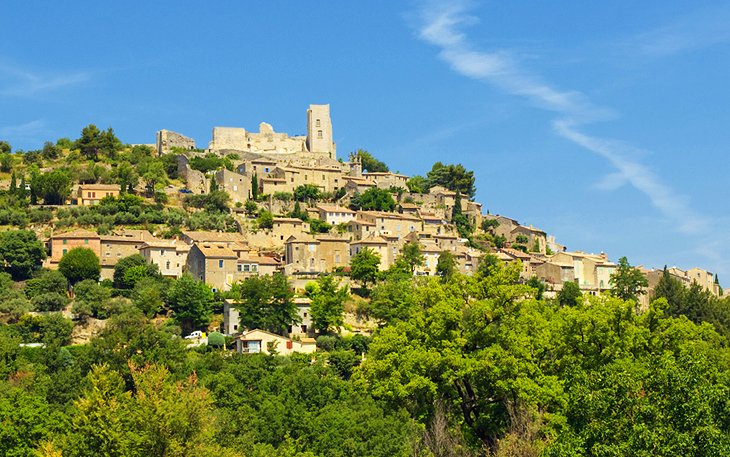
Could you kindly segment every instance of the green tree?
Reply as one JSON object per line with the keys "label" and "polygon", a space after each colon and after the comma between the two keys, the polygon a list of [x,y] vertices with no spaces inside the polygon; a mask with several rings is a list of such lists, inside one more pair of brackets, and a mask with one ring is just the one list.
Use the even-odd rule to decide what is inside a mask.
{"label": "green tree", "polygon": [[111,297],[111,290],[101,285],[96,281],[87,279],[77,283],[74,287],[74,293],[75,297],[74,304],[72,311],[78,316],[84,318],[89,316],[101,319],[109,318],[110,310],[107,304]]}
{"label": "green tree", "polygon": [[401,261],[409,268],[411,275],[415,274],[416,268],[425,265],[425,258],[422,253],[420,244],[416,241],[410,241],[403,246],[399,259]]}
{"label": "green tree", "polygon": [[542,280],[535,276],[533,276],[527,281],[527,285],[535,290],[535,298],[542,301],[544,292],[546,288],[545,284]]}
{"label": "green tree", "polygon": [[283,335],[288,326],[299,322],[298,309],[293,300],[294,294],[286,277],[279,272],[272,275],[256,276],[248,278],[233,285],[230,295],[236,302],[235,307],[239,310],[241,327],[251,330],[258,328]]}
{"label": "green tree", "polygon": [[12,150],[12,148],[10,144],[6,141],[0,141],[0,154],[10,154]]}
{"label": "green tree", "polygon": [[678,316],[684,312],[684,306],[687,296],[687,290],[680,280],[671,276],[668,271],[667,267],[665,266],[661,277],[654,288],[651,297],[651,301],[662,298],[666,299],[668,306],[668,313],[673,316]]}
{"label": "green tree", "polygon": [[214,455],[233,456],[215,444],[216,423],[209,418],[213,416],[212,400],[205,389],[197,385],[197,378],[193,377],[176,381],[165,368],[155,365],[139,368],[133,367],[131,373],[134,386],[126,393],[124,379],[105,365],[94,367],[89,375],[89,386],[74,405],[72,418],[63,438],[58,440],[64,455],[72,457],[93,455],[110,456],[197,456]]}
{"label": "green tree", "polygon": [[410,192],[415,193],[422,193],[420,194],[428,193],[429,189],[429,182],[425,177],[418,175],[410,177],[406,184]]}
{"label": "green tree", "polygon": [[93,160],[97,160],[101,145],[101,132],[94,124],[90,124],[83,128],[81,133],[81,137],[77,139],[74,145],[76,149],[79,149],[80,153],[88,159]]}
{"label": "green tree", "polygon": [[440,162],[436,162],[427,174],[428,187],[441,186],[455,192],[459,192],[463,195],[473,198],[476,192],[475,181],[473,171],[467,171],[461,164],[455,165],[452,164],[446,165]]}
{"label": "green tree", "polygon": [[461,201],[462,199],[461,193],[458,190],[456,193],[454,206],[452,210],[452,221],[456,227],[459,234],[462,238],[469,238],[473,232],[473,228],[467,217],[463,214]]}
{"label": "green tree", "polygon": [[248,216],[252,216],[256,214],[258,210],[258,205],[252,200],[247,200],[245,204],[244,205],[244,209],[246,213]]}
{"label": "green tree", "polygon": [[160,275],[158,266],[149,262],[141,254],[135,254],[123,258],[118,261],[114,268],[113,279],[113,284],[116,289],[133,289],[137,282],[145,278],[159,278]]}
{"label": "green tree", "polygon": [[12,154],[7,153],[0,153],[0,171],[7,173],[13,169],[14,162]]}
{"label": "green tree", "polygon": [[9,194],[13,195],[17,193],[17,180],[15,172],[13,172],[11,176],[11,179],[8,191]]}
{"label": "green tree", "polygon": [[293,196],[294,196],[295,201],[301,202],[318,201],[322,196],[320,188],[312,184],[304,184],[306,185],[301,185],[295,188]]}
{"label": "green tree", "polygon": [[265,210],[261,210],[257,219],[257,224],[258,228],[263,229],[273,229],[273,215],[269,211]]}
{"label": "green tree", "polygon": [[42,262],[46,257],[45,248],[33,231],[25,230],[12,230],[10,231],[0,232],[0,269],[9,273],[17,280],[28,278],[34,270],[40,268]]}
{"label": "green tree", "polygon": [[251,199],[255,201],[259,200],[258,199],[259,193],[259,181],[257,173],[253,173],[251,179]]}
{"label": "green tree", "polygon": [[46,141],[42,149],[42,155],[44,159],[49,160],[54,160],[58,158],[60,154],[60,149],[53,143],[49,141]]}
{"label": "green tree", "polygon": [[367,289],[369,284],[375,283],[379,270],[381,259],[379,254],[368,248],[364,248],[352,257],[350,261],[351,271],[351,278],[356,281],[360,282],[363,288]]}
{"label": "green tree", "polygon": [[120,189],[122,193],[127,192],[133,192],[139,181],[139,176],[134,166],[133,166],[128,162],[122,161],[112,170],[112,175],[116,183],[120,185]]}
{"label": "green tree", "polygon": [[160,160],[150,158],[144,161],[140,166],[140,174],[145,183],[147,196],[153,196],[155,190],[158,185],[163,186],[167,184],[168,180],[164,165]]}
{"label": "green tree", "polygon": [[630,265],[626,257],[621,257],[615,270],[610,279],[611,289],[611,294],[623,300],[631,300],[636,301],[640,295],[644,294],[648,285],[648,280],[640,270]]}
{"label": "green tree", "polygon": [[363,149],[358,149],[355,153],[359,158],[361,162],[362,169],[368,172],[388,172],[389,170],[388,166],[383,162],[378,160],[374,157],[367,151]]}
{"label": "green tree", "polygon": [[70,196],[72,183],[67,172],[60,170],[54,170],[48,173],[36,175],[31,184],[32,187],[36,194],[42,198],[46,204],[53,205],[60,205],[64,204],[66,199]]}
{"label": "green tree", "polygon": [[139,309],[148,317],[154,317],[157,313],[161,311],[164,305],[164,291],[167,285],[162,281],[153,277],[147,277],[137,281],[133,289],[132,298],[133,304]]}
{"label": "green tree", "polygon": [[67,252],[59,261],[58,270],[65,276],[69,283],[73,285],[81,281],[89,279],[98,281],[101,271],[100,261],[97,255],[90,249],[82,247],[76,247]]}
{"label": "green tree", "polygon": [[316,289],[311,296],[311,315],[314,326],[322,333],[329,333],[330,330],[335,330],[343,324],[344,304],[349,294],[347,286],[339,287],[339,283],[332,275],[323,275],[318,278]]}
{"label": "green tree", "polygon": [[173,282],[167,291],[166,296],[166,304],[173,311],[175,320],[181,325],[184,333],[188,333],[194,329],[206,326],[211,320],[214,301],[214,295],[210,287],[203,282],[195,279],[187,273]]}
{"label": "green tree", "polygon": [[578,300],[582,295],[579,285],[575,282],[571,281],[566,281],[558,295],[558,301],[562,306],[566,306],[573,307],[577,306],[579,302]]}
{"label": "green tree", "polygon": [[38,295],[49,293],[55,293],[65,295],[68,289],[68,282],[66,278],[61,272],[54,270],[43,270],[36,277],[27,281],[25,286],[24,291],[28,298],[32,298]]}
{"label": "green tree", "polygon": [[373,187],[358,195],[352,197],[350,206],[353,210],[378,211],[385,211],[390,212],[394,211],[396,207],[396,203],[389,191]]}
{"label": "green tree", "polygon": [[437,275],[441,277],[445,280],[449,280],[457,271],[457,265],[456,260],[453,254],[449,251],[440,251],[438,259],[436,269]]}

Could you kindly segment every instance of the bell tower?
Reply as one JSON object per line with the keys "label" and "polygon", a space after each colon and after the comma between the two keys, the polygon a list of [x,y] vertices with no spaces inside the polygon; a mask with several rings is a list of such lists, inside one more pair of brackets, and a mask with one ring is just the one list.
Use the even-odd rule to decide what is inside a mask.
{"label": "bell tower", "polygon": [[307,111],[307,147],[310,152],[315,153],[321,153],[332,159],[336,159],[336,147],[333,141],[332,126],[330,115],[330,105],[316,105],[312,104]]}

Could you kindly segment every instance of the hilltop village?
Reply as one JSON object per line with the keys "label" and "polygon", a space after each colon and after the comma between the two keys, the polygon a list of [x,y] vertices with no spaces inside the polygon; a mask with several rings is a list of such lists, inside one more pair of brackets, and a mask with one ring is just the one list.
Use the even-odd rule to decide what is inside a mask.
{"label": "hilltop village", "polygon": [[484,203],[476,201],[476,178],[464,165],[437,162],[417,176],[400,175],[365,149],[337,154],[329,105],[311,105],[306,114],[306,135],[291,136],[261,122],[257,132],[218,126],[204,149],[182,133],[158,130],[154,144],[123,144],[112,131],[88,124],[77,139],[61,138],[33,151],[16,151],[0,142],[0,455],[207,455],[246,456],[633,455],[638,447],[653,455],[726,455],[730,424],[726,410],[729,373],[730,299],[713,273],[697,268],[648,269],[608,255],[569,249],[551,235],[516,216],[492,214]]}
{"label": "hilltop village", "polygon": [[[84,152],[83,137],[74,145],[68,140],[45,146],[55,151],[50,158],[70,164],[73,159],[92,159],[63,189],[42,196],[31,187],[44,185],[37,170],[34,177],[15,172],[5,185],[10,190],[34,195],[30,208],[47,216],[29,224],[46,246],[47,256],[42,266],[54,271],[71,248],[88,247],[100,260],[102,280],[112,280],[119,260],[138,254],[158,268],[162,277],[179,278],[185,273],[206,283],[215,292],[226,292],[243,279],[282,271],[298,291],[323,274],[336,274],[347,284],[358,285],[364,278],[350,276],[352,260],[362,253],[374,254],[379,272],[393,268],[411,246],[420,256],[412,266],[413,276],[441,276],[439,260],[470,276],[486,261],[520,265],[520,279],[542,282],[547,297],[554,297],[566,282],[576,283],[583,294],[598,295],[611,289],[611,277],[618,265],[604,252],[595,254],[569,250],[544,231],[506,215],[490,214],[475,198],[474,176],[460,165],[435,164],[426,176],[411,177],[389,171],[387,166],[362,149],[338,158],[329,105],[311,105],[306,113],[306,135],[297,137],[275,131],[269,123],[261,122],[258,133],[231,127],[213,127],[211,142],[200,150],[193,139],[170,130],[157,131],[155,144],[131,146],[125,158],[118,152],[118,161],[94,162],[102,152],[104,135],[114,136],[111,129],[95,133],[103,140]],[[107,215],[131,203],[144,211],[145,205],[170,209],[183,208],[190,213],[188,223],[132,219],[105,223],[80,208],[97,208]],[[674,267],[667,272],[688,287],[694,282],[717,298],[722,294],[714,274],[696,267],[685,271]],[[640,268],[652,289],[665,271]],[[238,331],[228,306],[223,330],[228,334]],[[144,168],[146,156],[164,158]],[[120,141],[111,137],[111,148],[122,149]],[[640,297],[642,306],[648,305],[649,292]],[[25,154],[26,163],[28,154],[49,155],[46,149]],[[39,171],[49,175],[55,171],[47,165]],[[302,324],[303,333],[311,333],[311,325]],[[129,164],[143,164],[136,172]]]}

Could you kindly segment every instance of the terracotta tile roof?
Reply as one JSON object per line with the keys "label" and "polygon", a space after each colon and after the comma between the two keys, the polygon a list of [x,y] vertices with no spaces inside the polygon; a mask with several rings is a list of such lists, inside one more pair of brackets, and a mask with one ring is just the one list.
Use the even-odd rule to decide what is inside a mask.
{"label": "terracotta tile roof", "polygon": [[196,243],[195,246],[202,252],[205,257],[212,258],[237,258],[237,255],[226,244],[222,243],[203,242],[201,243]]}
{"label": "terracotta tile roof", "polygon": [[245,241],[241,234],[237,233],[225,232],[201,231],[183,231],[183,235],[189,238],[194,242],[237,242],[235,241],[245,242]]}
{"label": "terracotta tile roof", "polygon": [[120,184],[81,184],[77,187],[81,190],[113,190],[120,191]]}
{"label": "terracotta tile roof", "polygon": [[355,214],[355,211],[345,207],[337,206],[323,205],[319,205],[315,207],[317,208],[315,209],[326,212],[337,212],[342,213]]}
{"label": "terracotta tile roof", "polygon": [[51,238],[54,239],[77,239],[81,238],[85,239],[90,238],[100,238],[98,234],[94,232],[84,229],[76,229],[71,231],[63,233],[54,233]]}

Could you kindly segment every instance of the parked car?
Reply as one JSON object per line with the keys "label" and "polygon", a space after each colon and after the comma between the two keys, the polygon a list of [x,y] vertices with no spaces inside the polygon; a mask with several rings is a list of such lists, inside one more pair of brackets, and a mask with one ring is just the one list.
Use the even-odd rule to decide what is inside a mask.
{"label": "parked car", "polygon": [[204,336],[202,331],[193,331],[192,333],[185,337],[185,339],[196,339],[201,338]]}
{"label": "parked car", "polygon": [[189,189],[185,188],[181,189],[180,188],[179,192],[185,194],[191,194],[194,192]]}

